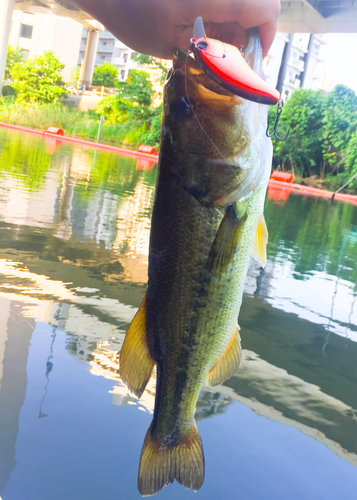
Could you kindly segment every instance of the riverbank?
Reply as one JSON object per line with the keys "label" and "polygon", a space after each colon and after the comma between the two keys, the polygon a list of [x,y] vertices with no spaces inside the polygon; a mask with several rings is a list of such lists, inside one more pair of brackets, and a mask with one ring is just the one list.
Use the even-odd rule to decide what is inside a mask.
{"label": "riverbank", "polygon": [[[36,129],[44,131],[50,126],[54,126],[63,129],[66,136],[92,141],[97,140],[100,117],[94,110],[81,111],[62,104],[44,104],[18,105],[8,99],[0,99],[0,122]],[[101,143],[134,148],[142,143],[141,139],[145,131],[140,129],[134,130],[130,130],[124,125],[106,124],[101,127],[100,138]]]}

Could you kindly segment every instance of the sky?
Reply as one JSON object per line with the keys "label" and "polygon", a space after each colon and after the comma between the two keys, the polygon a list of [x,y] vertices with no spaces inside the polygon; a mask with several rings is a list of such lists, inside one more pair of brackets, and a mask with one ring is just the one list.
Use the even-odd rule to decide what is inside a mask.
{"label": "sky", "polygon": [[325,56],[325,76],[332,81],[346,85],[350,87],[357,93],[357,34],[327,34],[323,36],[327,43],[323,48]]}

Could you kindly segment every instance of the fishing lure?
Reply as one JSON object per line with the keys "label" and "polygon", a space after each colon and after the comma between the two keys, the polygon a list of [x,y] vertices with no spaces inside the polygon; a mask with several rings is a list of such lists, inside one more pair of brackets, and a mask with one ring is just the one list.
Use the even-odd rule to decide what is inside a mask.
{"label": "fishing lure", "polygon": [[273,88],[251,68],[244,58],[243,54],[237,47],[206,37],[203,22],[201,16],[195,20],[193,35],[190,48],[196,60],[207,75],[217,83],[227,90],[236,95],[252,101],[268,105],[277,105],[277,115],[273,130],[270,134],[268,125],[266,133],[268,137],[274,136],[279,140],[285,140],[288,136],[284,138],[280,138],[277,133],[277,128],[284,103],[278,90]]}

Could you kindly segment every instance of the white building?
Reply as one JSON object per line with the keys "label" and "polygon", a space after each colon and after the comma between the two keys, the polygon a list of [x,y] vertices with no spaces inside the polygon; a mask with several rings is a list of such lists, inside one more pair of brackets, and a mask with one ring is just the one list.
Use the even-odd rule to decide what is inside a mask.
{"label": "white building", "polygon": [[78,56],[83,28],[81,24],[67,17],[43,14],[32,14],[15,10],[12,17],[12,22],[9,40],[9,44],[13,46],[17,45],[22,49],[25,60],[30,57],[42,55],[44,51],[51,50],[65,67],[62,73],[64,80],[67,80],[71,69],[77,66],[78,60]]}
{"label": "white building", "polygon": [[[126,80],[131,69],[138,67],[138,64],[132,59],[135,52],[113,36],[108,30],[105,30],[99,33],[99,39],[96,58],[95,62],[95,66],[108,62],[113,64],[117,67],[119,74],[119,80]],[[83,28],[79,52],[78,59],[78,65],[80,65],[83,59],[88,29]]]}
{"label": "white building", "polygon": [[284,100],[288,99],[294,91],[300,87],[307,89],[310,88],[319,88],[319,84],[323,70],[323,58],[319,50],[324,43],[323,35],[311,35],[307,33],[298,33],[289,35],[278,33],[264,62],[264,69],[267,81],[272,86],[278,88]]}
{"label": "white building", "polygon": [[[33,14],[21,11],[15,10],[12,17],[12,22],[9,40],[9,45],[14,46],[18,45],[22,49],[24,60],[35,56],[42,55],[44,51],[51,50],[65,67],[62,73],[63,79],[67,81],[71,70],[82,63],[88,30],[81,24],[67,17],[39,13]],[[118,68],[120,81],[126,79],[130,70],[138,66],[133,59],[134,51],[115,38],[109,31],[105,30],[99,33],[99,38],[95,66],[108,62],[112,63]]]}

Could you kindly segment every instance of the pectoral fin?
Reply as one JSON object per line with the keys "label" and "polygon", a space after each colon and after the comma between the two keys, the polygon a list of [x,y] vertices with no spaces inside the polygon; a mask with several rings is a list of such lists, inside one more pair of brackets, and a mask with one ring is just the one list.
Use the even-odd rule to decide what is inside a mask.
{"label": "pectoral fin", "polygon": [[251,255],[256,260],[260,263],[262,267],[265,267],[267,260],[267,250],[268,236],[268,232],[265,220],[264,215],[262,215],[258,223]]}
{"label": "pectoral fin", "polygon": [[238,243],[244,223],[246,220],[246,214],[239,218],[233,204],[227,208],[224,217],[217,232],[215,239],[212,245],[208,259],[208,266],[214,275],[225,272],[231,261],[237,249]]}
{"label": "pectoral fin", "polygon": [[242,351],[240,340],[239,329],[240,329],[238,324],[236,324],[233,330],[232,335],[224,352],[218,361],[209,372],[207,376],[207,384],[213,386],[217,385],[222,383],[232,376],[238,369],[240,363]]}
{"label": "pectoral fin", "polygon": [[120,353],[119,364],[121,378],[131,391],[139,398],[142,394],[148,382],[154,367],[155,362],[150,353],[147,341],[145,326],[146,312],[146,296],[145,296],[129,327]]}

